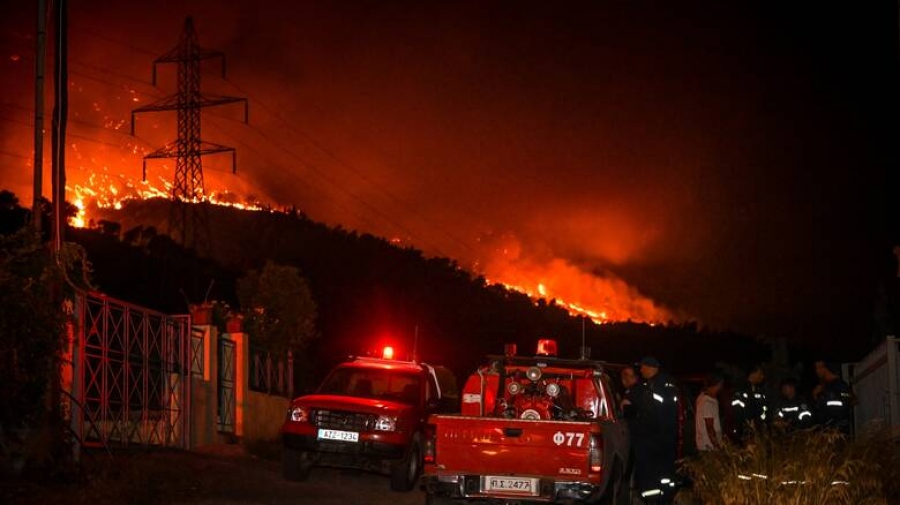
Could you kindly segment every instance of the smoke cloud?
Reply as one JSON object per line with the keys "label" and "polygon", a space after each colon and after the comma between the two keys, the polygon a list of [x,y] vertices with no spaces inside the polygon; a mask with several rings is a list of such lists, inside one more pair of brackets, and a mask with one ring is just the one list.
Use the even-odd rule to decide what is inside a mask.
{"label": "smoke cloud", "polygon": [[[140,181],[141,156],[175,137],[173,116],[152,113],[138,118],[136,139],[126,135],[130,110],[174,91],[174,69],[161,69],[157,89],[149,84],[152,60],[175,45],[185,17],[192,14],[203,46],[222,50],[228,59],[227,79],[219,79],[215,65],[204,64],[204,91],[250,99],[250,125],[242,124],[239,110],[225,107],[203,113],[203,137],[238,148],[238,175],[232,177],[228,157],[204,160],[208,191],[228,190],[277,205],[296,205],[314,219],[374,233],[460,260],[488,276],[540,282],[569,303],[596,303],[613,313],[656,322],[689,315],[714,324],[789,335],[836,327],[820,318],[848,300],[861,300],[873,272],[858,261],[871,247],[883,196],[873,196],[886,166],[867,139],[847,126],[870,120],[847,109],[870,98],[845,95],[849,80],[879,83],[874,97],[897,80],[871,74],[883,55],[860,30],[836,41],[829,23],[815,23],[788,9],[776,16],[749,6],[559,6],[543,3],[304,2],[290,5],[242,1],[226,3],[207,1],[128,3],[97,0],[71,5],[72,180],[105,170]],[[29,123],[32,13],[22,6],[4,20],[3,66],[4,118]],[[3,149],[20,157],[4,160],[3,185],[27,195],[28,128],[3,120]],[[836,265],[849,265],[835,276],[849,283],[834,302],[821,275]],[[837,315],[845,329],[861,308],[859,302]],[[491,237],[514,237],[516,254],[511,256]],[[151,163],[151,178],[171,174],[171,164]],[[850,29],[863,22],[843,12],[837,18]],[[849,43],[869,60],[842,57]]]}

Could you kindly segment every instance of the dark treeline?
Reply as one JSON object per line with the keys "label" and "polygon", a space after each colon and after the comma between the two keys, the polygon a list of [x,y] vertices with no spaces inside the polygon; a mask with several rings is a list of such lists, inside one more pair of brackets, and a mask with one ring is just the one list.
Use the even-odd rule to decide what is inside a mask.
{"label": "dark treeline", "polygon": [[[767,359],[768,345],[745,335],[699,328],[695,322],[653,326],[629,322],[598,325],[573,316],[550,300],[535,301],[523,294],[487,283],[447,258],[429,258],[417,249],[396,247],[384,239],[317,223],[296,212],[250,212],[210,205],[211,251],[202,259],[156,230],[164,227],[169,205],[165,200],[130,202],[123,210],[103,216],[108,220],[93,229],[70,229],[67,239],[83,245],[94,268],[93,281],[98,289],[114,297],[170,313],[185,313],[189,304],[213,299],[236,306],[235,283],[250,268],[261,268],[267,260],[298,267],[309,283],[319,308],[318,339],[302,354],[299,375],[314,383],[332,364],[350,354],[362,354],[392,343],[402,357],[411,353],[417,330],[419,358],[447,365],[462,375],[481,363],[485,354],[502,352],[504,342],[517,343],[521,354],[531,352],[539,338],[557,338],[562,356],[577,357],[583,336],[593,358],[616,362],[633,362],[645,354],[655,354],[671,371],[692,374],[707,372],[717,362],[744,364]],[[23,216],[21,207],[3,206],[2,227]]]}

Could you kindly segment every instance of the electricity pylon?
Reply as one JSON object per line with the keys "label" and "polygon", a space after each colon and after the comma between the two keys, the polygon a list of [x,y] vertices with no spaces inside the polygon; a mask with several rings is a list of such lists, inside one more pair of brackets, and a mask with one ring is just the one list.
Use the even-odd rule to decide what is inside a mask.
{"label": "electricity pylon", "polygon": [[244,106],[244,123],[248,121],[248,103],[246,98],[215,95],[205,95],[201,93],[201,61],[220,57],[222,62],[221,73],[225,78],[225,60],[224,53],[200,47],[191,17],[187,17],[178,46],[154,60],[153,68],[153,84],[156,85],[157,65],[163,63],[174,63],[178,65],[177,76],[178,92],[146,106],[133,110],[131,117],[131,132],[134,136],[135,114],[146,112],[177,111],[178,138],[145,156],[143,162],[143,177],[146,181],[147,159],[176,158],[176,167],[172,187],[172,202],[169,219],[169,235],[186,247],[192,247],[199,252],[204,251],[209,247],[209,222],[205,204],[202,203],[205,195],[202,162],[202,155],[230,152],[232,156],[232,170],[236,173],[236,152],[234,148],[201,140],[201,108],[242,102]]}

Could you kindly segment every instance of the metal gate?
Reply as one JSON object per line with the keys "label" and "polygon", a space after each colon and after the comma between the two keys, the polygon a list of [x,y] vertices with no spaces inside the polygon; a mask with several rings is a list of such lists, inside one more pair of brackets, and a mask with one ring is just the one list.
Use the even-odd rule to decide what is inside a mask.
{"label": "metal gate", "polygon": [[182,448],[189,448],[190,418],[190,315],[173,316],[154,311],[96,293],[83,293],[78,296],[76,313],[79,319],[80,334],[73,358],[74,372],[72,420],[74,432],[83,445],[153,445]]}
{"label": "metal gate", "polygon": [[235,343],[227,338],[221,337],[218,341],[218,413],[218,431],[228,433],[234,433],[235,424]]}

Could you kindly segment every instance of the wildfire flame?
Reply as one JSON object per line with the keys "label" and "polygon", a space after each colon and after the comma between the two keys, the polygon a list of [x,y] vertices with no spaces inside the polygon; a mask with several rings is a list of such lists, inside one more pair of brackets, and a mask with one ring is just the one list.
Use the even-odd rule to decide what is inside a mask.
{"label": "wildfire flame", "polygon": [[[92,172],[84,182],[66,186],[68,198],[78,211],[69,223],[72,227],[83,228],[90,225],[89,211],[95,209],[121,209],[124,203],[130,200],[142,200],[154,198],[171,198],[172,182],[158,176],[156,181],[135,181],[123,174],[111,174],[106,166],[102,172]],[[261,211],[266,209],[260,202],[243,200],[233,193],[226,190],[209,192],[200,199],[193,199],[194,204],[202,201],[217,205],[230,207],[250,211]]]}
{"label": "wildfire flame", "polygon": [[586,317],[598,324],[620,321],[630,321],[648,323],[652,325],[683,319],[679,315],[642,294],[638,290],[608,271],[589,272],[561,258],[552,258],[543,262],[522,252],[522,246],[517,240],[504,237],[506,243],[490,254],[488,259],[477,267],[489,281],[525,294],[536,300],[551,300],[573,315]]}
{"label": "wildfire flame", "polygon": [[[485,262],[473,258],[473,269],[496,283],[534,298],[551,300],[574,315],[587,317],[596,323],[628,320],[651,323],[663,322],[676,319],[672,312],[644,296],[626,282],[607,272],[600,274],[588,272],[562,259],[539,261],[534,251],[524,254],[520,243],[491,253]],[[113,166],[139,167],[141,156],[148,154],[145,146],[130,138],[124,140],[118,137],[125,124],[120,115],[105,110],[108,105],[131,107],[139,99],[135,90],[129,88],[127,93],[118,93],[103,102],[90,100],[91,107],[74,116],[101,129],[101,135],[95,130],[85,131],[82,137],[89,139],[87,148],[73,142],[69,146],[74,159],[79,166],[70,173],[70,183],[66,186],[68,200],[78,209],[70,224],[80,228],[93,226],[93,216],[103,209],[121,209],[126,201],[172,197],[172,181],[159,176],[144,181],[109,168]],[[227,189],[219,190],[215,188],[234,187],[235,180],[231,178],[216,182],[216,177],[207,177],[205,182],[208,189],[201,201],[251,211],[269,210],[274,207],[249,198],[243,198]],[[74,87],[76,94],[85,98],[96,96],[93,85],[86,82]],[[171,169],[163,165],[159,171],[170,175]],[[393,238],[389,241],[399,246],[402,239]],[[154,123],[151,130],[160,126]]]}
{"label": "wildfire flame", "polygon": [[[540,262],[525,257],[521,252],[521,245],[517,243],[512,247],[505,247],[489,261],[475,267],[490,279],[488,283],[501,285],[508,289],[520,292],[536,300],[552,300],[573,315],[586,317],[598,324],[628,320],[653,324],[678,319],[672,312],[646,297],[622,280],[608,273],[601,275],[586,272],[562,259]],[[155,181],[136,181],[123,174],[112,174],[106,166],[100,171],[94,171],[82,182],[67,186],[68,198],[77,208],[77,214],[69,221],[72,226],[82,228],[92,225],[91,212],[100,209],[121,209],[126,201],[171,197],[172,182],[158,176]],[[272,208],[255,201],[247,201],[228,191],[212,191],[202,199],[212,204],[250,211],[260,211]]]}

